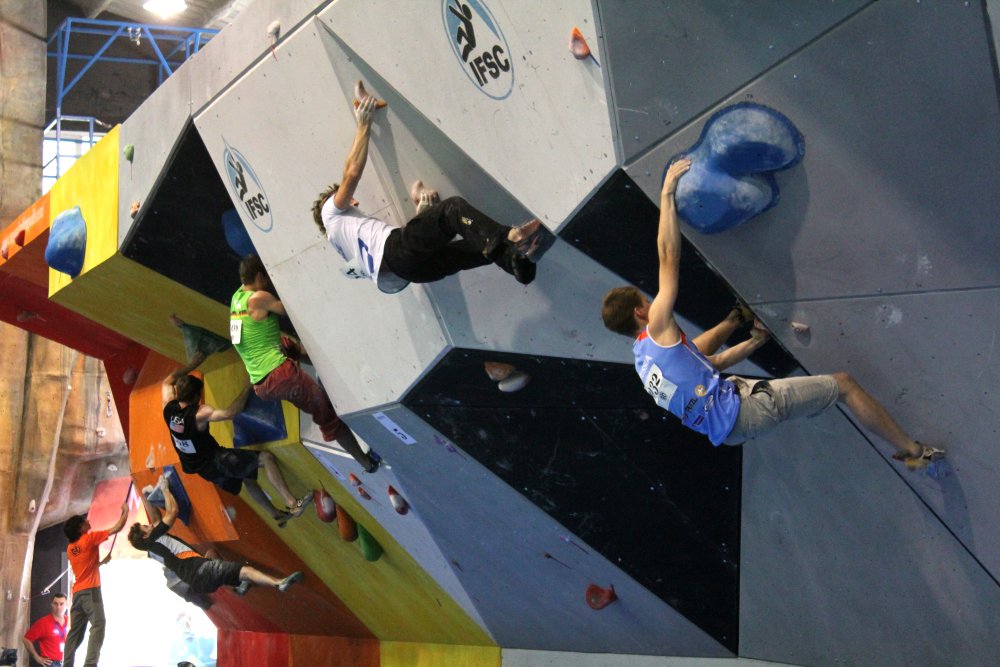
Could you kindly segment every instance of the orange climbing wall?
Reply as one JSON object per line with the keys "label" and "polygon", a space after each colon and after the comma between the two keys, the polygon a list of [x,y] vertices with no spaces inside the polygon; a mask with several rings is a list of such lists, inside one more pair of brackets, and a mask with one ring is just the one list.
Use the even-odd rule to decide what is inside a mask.
{"label": "orange climbing wall", "polygon": [[196,475],[187,475],[181,472],[178,456],[172,445],[167,427],[162,416],[162,381],[179,364],[151,351],[147,357],[129,397],[129,449],[130,467],[139,488],[154,483],[165,465],[174,465],[191,500],[193,510],[190,528],[192,535],[177,533],[185,539],[195,538],[195,542],[237,540],[237,534],[224,510],[224,494],[209,482]]}

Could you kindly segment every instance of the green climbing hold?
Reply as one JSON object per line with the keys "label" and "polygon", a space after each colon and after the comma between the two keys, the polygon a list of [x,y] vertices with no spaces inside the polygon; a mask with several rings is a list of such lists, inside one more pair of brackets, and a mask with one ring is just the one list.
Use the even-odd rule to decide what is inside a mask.
{"label": "green climbing hold", "polygon": [[371,562],[377,561],[383,553],[383,549],[375,539],[361,524],[357,524],[358,537],[363,557],[367,560]]}
{"label": "green climbing hold", "polygon": [[134,144],[127,144],[124,149],[123,153],[127,161],[132,162],[134,157],[134,153],[135,149]]}

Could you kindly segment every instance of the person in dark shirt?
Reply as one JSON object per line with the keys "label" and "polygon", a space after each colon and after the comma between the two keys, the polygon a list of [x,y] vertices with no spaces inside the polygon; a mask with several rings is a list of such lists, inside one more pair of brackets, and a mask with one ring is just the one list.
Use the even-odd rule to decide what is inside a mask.
{"label": "person in dark shirt", "polygon": [[161,477],[158,484],[163,494],[166,508],[163,514],[147,498],[152,489],[148,487],[142,491],[143,503],[151,524],[133,523],[128,534],[128,540],[136,549],[147,552],[150,557],[159,562],[187,584],[192,592],[204,595],[212,593],[225,585],[233,586],[238,595],[244,595],[252,584],[272,587],[284,592],[293,584],[303,579],[303,573],[298,571],[280,579],[266,574],[251,566],[223,560],[207,558],[192,546],[169,533],[178,513],[178,507],[165,478]]}
{"label": "person in dark shirt", "polygon": [[[289,519],[302,515],[313,496],[312,490],[298,499],[292,494],[274,456],[269,452],[221,447],[209,431],[209,422],[231,420],[243,410],[252,387],[248,385],[227,408],[221,410],[202,402],[204,385],[201,378],[188,374],[204,360],[204,356],[196,352],[185,366],[171,373],[162,383],[163,414],[184,473],[197,474],[230,494],[237,495],[244,484],[252,499],[263,507],[282,528]],[[256,481],[259,467],[264,468],[269,480],[285,502],[286,510],[275,507]]]}

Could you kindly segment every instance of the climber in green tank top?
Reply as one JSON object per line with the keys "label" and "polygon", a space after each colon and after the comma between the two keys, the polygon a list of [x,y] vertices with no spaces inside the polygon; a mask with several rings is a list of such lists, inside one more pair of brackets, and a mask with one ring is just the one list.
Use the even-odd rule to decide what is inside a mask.
{"label": "climber in green tank top", "polygon": [[234,345],[244,362],[251,382],[256,384],[284,362],[286,358],[275,342],[280,343],[281,335],[277,316],[271,313],[261,322],[249,316],[248,303],[254,292],[244,290],[242,286],[233,296],[231,301],[230,330]]}
{"label": "climber in green tank top", "polygon": [[278,317],[286,315],[282,302],[270,291],[273,287],[262,262],[257,255],[248,255],[241,262],[239,271],[242,284],[231,299],[230,322],[230,335],[232,343],[243,360],[257,396],[265,400],[287,400],[302,411],[311,415],[321,431],[325,441],[336,441],[370,474],[379,468],[380,457],[372,450],[365,452],[353,434],[339,418],[324,390],[306,373],[302,371],[297,361],[289,357],[301,352],[297,344],[284,341],[279,328]]}

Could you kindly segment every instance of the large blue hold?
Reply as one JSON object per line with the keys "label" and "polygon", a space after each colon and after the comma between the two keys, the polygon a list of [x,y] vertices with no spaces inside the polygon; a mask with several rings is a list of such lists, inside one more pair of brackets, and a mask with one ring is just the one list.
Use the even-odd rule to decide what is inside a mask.
{"label": "large blue hold", "polygon": [[87,228],[79,206],[66,210],[57,215],[52,223],[45,252],[45,260],[50,268],[69,275],[74,278],[78,276],[83,269],[87,238]]}
{"label": "large blue hold", "polygon": [[249,235],[236,209],[230,209],[222,214],[221,221],[226,242],[235,253],[242,258],[248,255],[257,254]]}
{"label": "large blue hold", "polygon": [[233,419],[234,429],[233,441],[235,448],[281,440],[287,437],[287,431],[280,401],[261,400],[255,393],[251,392],[248,400],[242,412]]}
{"label": "large blue hold", "polygon": [[691,158],[693,167],[679,181],[675,198],[680,216],[699,231],[706,234],[718,233],[735,227],[777,204],[780,194],[772,172],[790,168],[802,159],[805,149],[803,136],[790,120],[778,111],[758,104],[746,102],[729,106],[715,113],[706,123],[699,141],[690,149],[677,156]]}
{"label": "large blue hold", "polygon": [[[164,474],[167,480],[170,491],[176,501],[178,509],[178,517],[185,525],[189,525],[191,516],[192,508],[190,499],[173,465],[164,466]],[[147,500],[161,509],[165,509],[165,502],[162,491],[158,486],[147,498]]]}

